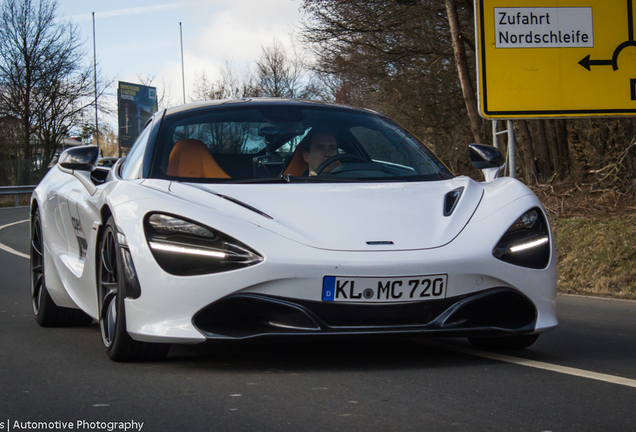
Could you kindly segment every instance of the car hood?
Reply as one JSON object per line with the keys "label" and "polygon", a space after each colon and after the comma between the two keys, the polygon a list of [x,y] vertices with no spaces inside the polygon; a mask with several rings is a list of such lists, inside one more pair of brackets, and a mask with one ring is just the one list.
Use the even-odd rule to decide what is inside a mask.
{"label": "car hood", "polygon": [[[243,184],[199,184],[172,183],[169,191],[199,204],[210,200],[209,194],[215,195],[213,207],[218,210],[222,207],[240,217],[287,238],[316,248],[343,251],[409,250],[435,248],[449,243],[463,230],[480,203],[483,193],[481,185],[466,177],[460,177],[449,180],[424,182],[370,183],[347,184],[337,183]],[[462,193],[452,213],[448,216],[443,215],[447,194],[461,187]]]}

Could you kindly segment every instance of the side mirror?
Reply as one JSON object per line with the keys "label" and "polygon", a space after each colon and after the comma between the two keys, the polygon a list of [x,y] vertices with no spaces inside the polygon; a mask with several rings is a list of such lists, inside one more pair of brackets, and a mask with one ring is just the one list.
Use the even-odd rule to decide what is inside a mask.
{"label": "side mirror", "polygon": [[486,181],[491,181],[498,177],[501,167],[505,165],[505,160],[500,151],[496,147],[488,145],[470,144],[469,147],[469,151],[472,163],[475,168],[482,170],[485,177]]}
{"label": "side mirror", "polygon": [[70,148],[64,151],[59,157],[58,164],[62,167],[71,170],[75,170],[92,172],[95,168],[99,155],[99,146],[87,145],[85,146],[79,146]]}

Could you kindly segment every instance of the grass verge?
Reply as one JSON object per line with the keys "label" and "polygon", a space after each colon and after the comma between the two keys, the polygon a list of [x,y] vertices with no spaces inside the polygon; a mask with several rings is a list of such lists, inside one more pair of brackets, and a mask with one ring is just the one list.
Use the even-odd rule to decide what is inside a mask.
{"label": "grass verge", "polygon": [[557,254],[558,288],[559,292],[636,299],[636,215],[623,215],[614,216],[592,216],[552,218],[550,222],[555,239]]}

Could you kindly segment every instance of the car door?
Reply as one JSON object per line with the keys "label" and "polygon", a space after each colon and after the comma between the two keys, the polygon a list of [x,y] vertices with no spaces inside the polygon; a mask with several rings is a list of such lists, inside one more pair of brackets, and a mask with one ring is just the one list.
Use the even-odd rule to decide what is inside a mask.
{"label": "car door", "polygon": [[59,208],[64,229],[66,250],[58,252],[58,256],[62,264],[59,273],[64,287],[76,304],[86,311],[96,311],[95,298],[95,256],[94,256],[96,237],[99,225],[99,211],[96,204],[102,189],[98,187],[97,191],[90,191],[72,174],[66,176],[64,183],[57,188]]}

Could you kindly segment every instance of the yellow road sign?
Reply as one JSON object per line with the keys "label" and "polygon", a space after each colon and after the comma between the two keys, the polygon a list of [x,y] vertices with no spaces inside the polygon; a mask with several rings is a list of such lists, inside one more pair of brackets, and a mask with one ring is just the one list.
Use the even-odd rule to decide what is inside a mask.
{"label": "yellow road sign", "polygon": [[636,115],[636,81],[635,0],[476,0],[476,16],[478,79],[478,95],[481,115],[486,118],[582,117]]}

